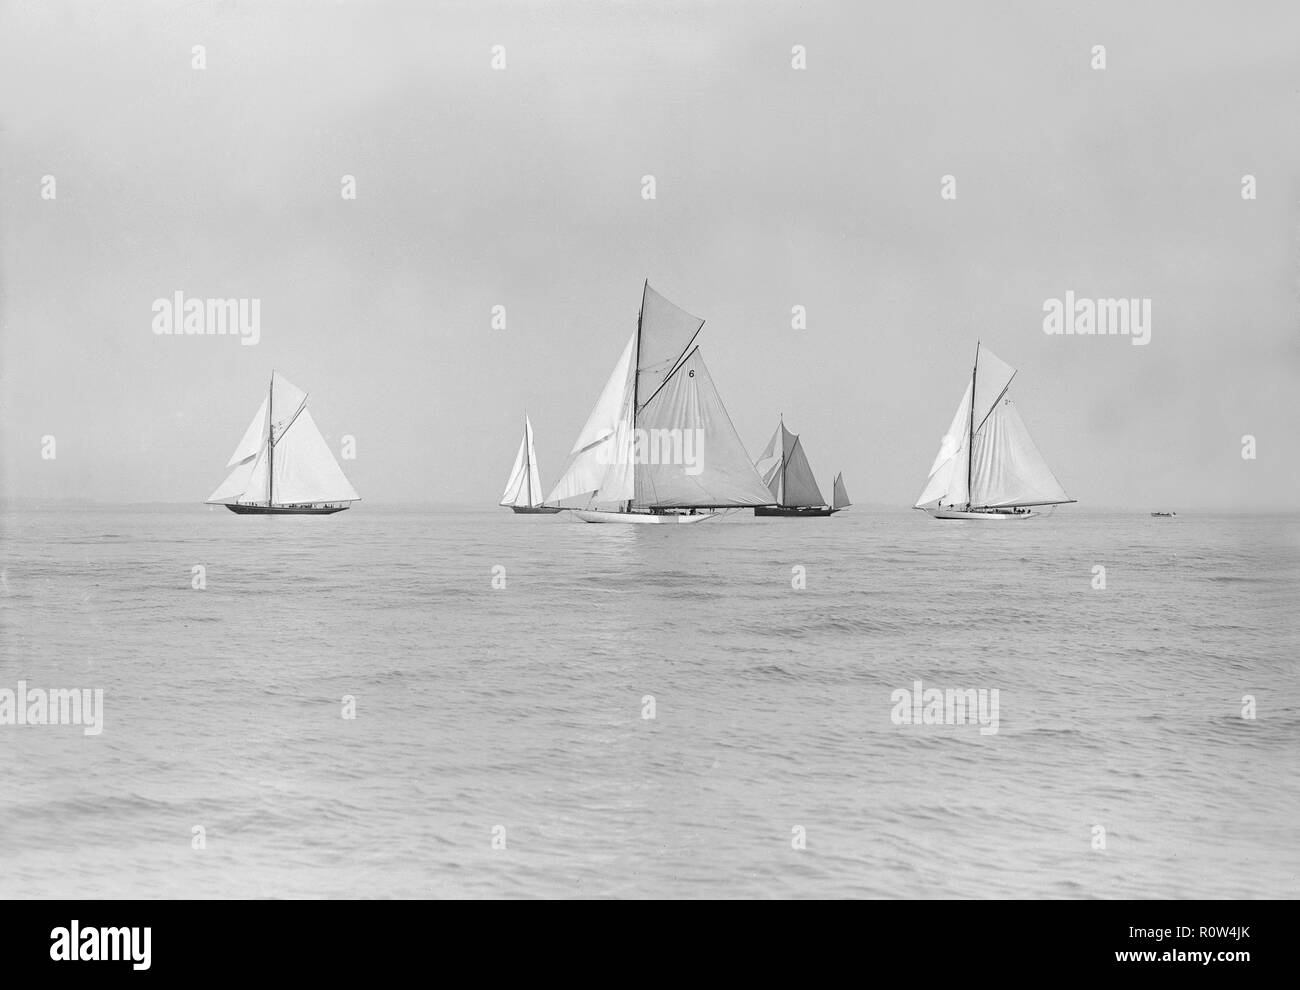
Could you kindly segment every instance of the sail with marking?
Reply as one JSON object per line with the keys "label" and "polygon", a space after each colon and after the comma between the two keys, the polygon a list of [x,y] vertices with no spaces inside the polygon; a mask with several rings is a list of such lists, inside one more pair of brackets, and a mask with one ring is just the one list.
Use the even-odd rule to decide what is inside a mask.
{"label": "sail with marking", "polygon": [[852,504],[849,498],[841,473],[836,475],[833,484],[832,509],[839,510],[848,507]]}
{"label": "sail with marking", "polygon": [[735,430],[697,346],[636,417],[635,484],[634,504],[644,507],[735,507],[773,504],[772,496],[751,462]]}
{"label": "sail with marking", "polygon": [[536,507],[542,503],[541,489],[532,429],[530,419],[525,415],[525,430],[513,468],[501,500],[499,504],[503,506],[515,506]]}
{"label": "sail with marking", "polygon": [[971,378],[945,435],[915,508],[932,509],[937,507],[1012,508],[1073,502],[1042,459],[1011,399],[1010,384],[1017,372],[986,348],[979,345]]}
{"label": "sail with marking", "polygon": [[648,285],[648,280],[644,287],[636,365],[637,375],[636,392],[639,415],[669,375],[686,354],[704,322],[672,303]]}

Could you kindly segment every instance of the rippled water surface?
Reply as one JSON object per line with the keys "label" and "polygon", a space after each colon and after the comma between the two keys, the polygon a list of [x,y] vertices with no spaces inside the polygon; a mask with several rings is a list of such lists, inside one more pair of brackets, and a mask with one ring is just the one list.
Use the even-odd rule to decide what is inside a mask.
{"label": "rippled water surface", "polygon": [[[739,516],[688,527],[597,526],[498,511],[405,510],[364,504],[334,517],[242,517],[201,507],[11,507],[3,512],[0,687],[103,688],[104,732],[89,737],[77,726],[0,725],[0,896],[880,896],[1300,896],[1300,636],[1300,529],[1293,517],[1102,514],[1071,506],[1045,518],[1010,524],[937,523],[917,513],[852,510],[828,520],[758,520]],[[919,679],[925,687],[999,689],[999,731],[982,735],[976,725],[895,725],[891,694]],[[1255,697],[1257,718],[1242,718],[1243,695]],[[206,590],[191,588],[195,565],[205,568]],[[207,848],[192,849],[193,827],[203,826]],[[355,698],[356,719],[341,717],[346,695]],[[795,566],[805,569],[806,589],[791,587]],[[1095,566],[1105,567],[1105,590],[1093,588]]]}

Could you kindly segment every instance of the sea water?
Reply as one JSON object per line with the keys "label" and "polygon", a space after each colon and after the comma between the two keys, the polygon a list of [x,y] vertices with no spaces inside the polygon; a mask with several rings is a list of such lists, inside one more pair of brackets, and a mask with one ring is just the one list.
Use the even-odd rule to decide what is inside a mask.
{"label": "sea water", "polygon": [[[1293,516],[1106,514],[1071,505],[1041,519],[996,523],[937,522],[918,512],[853,508],[832,518],[755,520],[746,512],[692,526],[583,525],[563,516],[516,516],[503,509],[388,507],[365,503],[332,517],[241,517],[205,506],[8,506],[0,517],[0,691],[102,690],[102,732],[76,724],[0,724],[0,895],[11,897],[593,897],[1296,897],[1300,892],[1299,526]],[[918,691],[996,693],[997,716],[910,718]]]}

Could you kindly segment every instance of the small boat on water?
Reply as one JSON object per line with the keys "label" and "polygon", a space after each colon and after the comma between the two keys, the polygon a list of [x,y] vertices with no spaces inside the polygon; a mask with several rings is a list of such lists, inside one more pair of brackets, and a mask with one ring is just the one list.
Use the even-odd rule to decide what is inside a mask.
{"label": "small boat on water", "polygon": [[554,514],[561,511],[560,507],[545,505],[542,499],[540,479],[530,419],[525,413],[524,433],[514,465],[499,505],[511,508],[515,514]]}
{"label": "small boat on water", "polygon": [[206,501],[210,504],[222,504],[239,515],[327,515],[345,510],[361,498],[347,480],[306,407],[307,394],[273,370],[267,394],[227,465],[234,469]]}
{"label": "small boat on water", "polygon": [[799,436],[791,433],[786,429],[782,418],[775,433],[754,466],[778,503],[773,506],[761,506],[754,509],[754,516],[802,518],[827,517],[850,505],[841,475],[837,475],[833,483],[833,502],[828,506],[817,485]]}
{"label": "small boat on water", "polygon": [[1039,453],[1009,396],[1009,387],[1017,371],[977,344],[976,359],[970,380],[932,466],[924,489],[914,506],[937,519],[973,521],[1011,521],[1037,517],[1036,508],[1076,502],[1067,495]]}
{"label": "small boat on water", "polygon": [[1172,511],[1154,511],[1149,514],[1153,517],[1173,517],[1177,515],[1177,513]]}
{"label": "small boat on water", "polygon": [[571,510],[573,517],[589,523],[692,524],[714,518],[718,510],[775,504],[773,498],[749,460],[695,342],[704,322],[674,304],[650,287],[646,281],[636,327],[572,449],[568,464],[545,502]]}

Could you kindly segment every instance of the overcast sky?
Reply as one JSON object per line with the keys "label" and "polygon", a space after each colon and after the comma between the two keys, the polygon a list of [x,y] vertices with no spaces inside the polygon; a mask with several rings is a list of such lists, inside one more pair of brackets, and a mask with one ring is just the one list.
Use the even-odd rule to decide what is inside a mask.
{"label": "overcast sky", "polygon": [[[855,502],[913,503],[967,381],[977,338],[1020,371],[1012,392],[1038,446],[1070,495],[1093,507],[1278,509],[1296,504],[1299,406],[1300,5],[1214,3],[804,3],[175,3],[0,4],[0,214],[2,494],[199,503],[216,487],[275,367],[311,395],[310,409],[333,447],[352,434],[358,458],[341,464],[366,501],[496,501],[513,461],[527,408],[548,489],[635,324],[643,278],[706,323],[699,342],[748,451],[757,456],[783,411],[824,487],[842,469]],[[261,342],[153,334],[152,303],[174,294],[261,299]],[[1152,299],[1151,342],[1044,334],[1043,303],[1065,295]],[[807,307],[807,330],[790,329],[792,306]],[[340,197],[342,175],[356,176],[356,201]],[[1242,199],[1242,175],[1256,176],[1257,200]],[[1257,460],[1241,458],[1244,434],[1257,437]],[[957,199],[940,198],[942,176],[955,176]],[[1106,46],[1106,69],[1091,69],[1093,45]],[[206,70],[192,69],[193,45],[206,46]],[[507,330],[490,328],[496,305],[506,307]],[[43,436],[56,437],[56,459],[41,459]],[[807,69],[791,68],[793,46],[805,46]],[[656,177],[656,199],[641,198],[645,174]],[[506,70],[492,69],[494,45],[505,46]],[[56,178],[56,199],[41,198],[45,175]]]}

